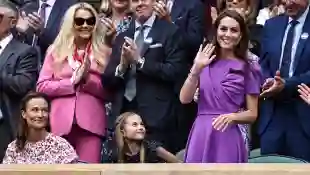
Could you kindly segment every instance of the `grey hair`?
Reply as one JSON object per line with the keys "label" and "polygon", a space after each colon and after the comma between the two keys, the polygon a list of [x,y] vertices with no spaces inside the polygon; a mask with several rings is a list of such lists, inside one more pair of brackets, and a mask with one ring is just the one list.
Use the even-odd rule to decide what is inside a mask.
{"label": "grey hair", "polygon": [[17,19],[18,15],[18,9],[17,5],[12,2],[8,0],[0,0],[0,7],[3,7],[9,9],[11,12],[12,10],[12,12],[15,18],[16,17]]}

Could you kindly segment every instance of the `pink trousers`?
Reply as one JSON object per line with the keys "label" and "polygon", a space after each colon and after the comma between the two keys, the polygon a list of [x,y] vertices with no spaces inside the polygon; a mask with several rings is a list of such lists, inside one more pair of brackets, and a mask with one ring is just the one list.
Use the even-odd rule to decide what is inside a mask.
{"label": "pink trousers", "polygon": [[101,145],[102,141],[100,137],[100,136],[97,135],[85,130],[81,128],[77,125],[73,125],[71,131],[68,135],[64,136],[67,140],[75,149],[79,157],[79,160],[89,163],[100,163]]}

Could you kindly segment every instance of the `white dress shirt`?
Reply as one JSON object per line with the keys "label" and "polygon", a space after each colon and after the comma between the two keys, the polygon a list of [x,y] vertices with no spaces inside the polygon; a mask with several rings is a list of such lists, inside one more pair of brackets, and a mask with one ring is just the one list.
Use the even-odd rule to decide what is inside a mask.
{"label": "white dress shirt", "polygon": [[[294,72],[294,66],[295,56],[298,44],[302,34],[304,24],[309,11],[309,7],[307,7],[306,11],[296,20],[299,22],[295,27],[295,33],[293,41],[292,51],[291,56],[291,61],[289,71],[289,77],[292,77]],[[290,23],[287,27],[283,38],[282,45],[281,58],[280,56],[279,70],[281,67],[283,58],[283,54],[288,32],[291,26]],[[294,19],[290,18],[289,18],[289,23]]]}
{"label": "white dress shirt", "polygon": [[[45,17],[45,23],[44,27],[48,26],[47,25],[48,20],[51,13],[53,7],[56,1],[57,0],[47,0],[46,3],[50,6],[46,7],[45,14],[46,19]],[[43,3],[42,0],[39,1],[39,5],[38,14],[40,11],[41,7]]]}
{"label": "white dress shirt", "polygon": [[[2,54],[4,50],[12,39],[13,39],[13,35],[11,33],[10,35],[6,37],[0,41],[0,57],[1,55]],[[1,105],[0,107],[0,121],[3,117],[3,114],[1,110]]]}

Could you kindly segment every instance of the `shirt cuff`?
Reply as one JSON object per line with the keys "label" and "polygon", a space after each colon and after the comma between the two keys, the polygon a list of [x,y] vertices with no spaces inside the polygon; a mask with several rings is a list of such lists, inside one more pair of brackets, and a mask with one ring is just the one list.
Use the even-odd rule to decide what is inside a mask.
{"label": "shirt cuff", "polygon": [[116,68],[115,75],[117,77],[124,78],[124,74],[126,73],[120,71],[120,66],[119,64]]}
{"label": "shirt cuff", "polygon": [[145,62],[145,58],[143,57],[144,58],[139,58],[137,61],[137,67],[138,69],[142,69],[144,65]]}

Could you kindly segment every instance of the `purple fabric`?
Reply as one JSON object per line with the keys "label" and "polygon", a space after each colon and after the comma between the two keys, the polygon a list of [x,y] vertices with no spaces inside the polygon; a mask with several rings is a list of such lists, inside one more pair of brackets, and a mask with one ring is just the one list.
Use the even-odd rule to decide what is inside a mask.
{"label": "purple fabric", "polygon": [[238,125],[230,125],[224,132],[216,131],[212,126],[212,119],[220,115],[237,112],[244,106],[246,94],[259,94],[260,81],[258,78],[259,70],[255,70],[252,65],[238,60],[226,59],[219,59],[204,69],[200,76],[200,97],[198,103],[198,115],[191,131],[188,141],[185,157],[185,162],[190,163],[236,163],[247,162],[247,151],[246,146]]}

